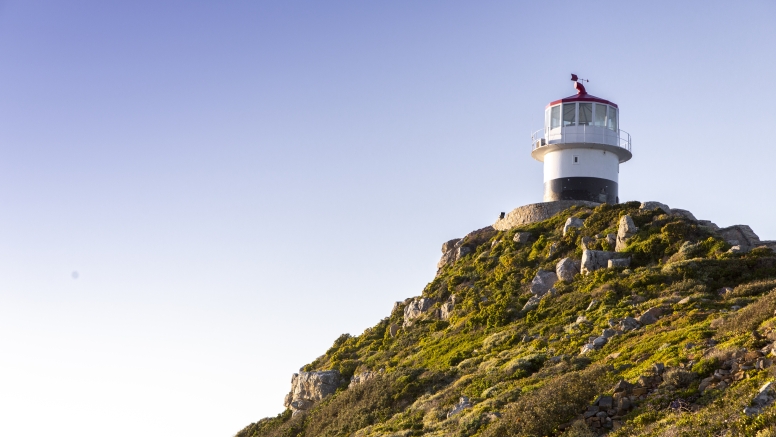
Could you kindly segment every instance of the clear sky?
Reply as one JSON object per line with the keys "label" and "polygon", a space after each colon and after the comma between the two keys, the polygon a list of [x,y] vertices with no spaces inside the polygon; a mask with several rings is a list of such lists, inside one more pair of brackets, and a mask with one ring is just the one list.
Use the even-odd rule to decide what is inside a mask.
{"label": "clear sky", "polygon": [[292,373],[324,352],[341,332],[358,334],[388,314],[394,301],[417,295],[433,277],[442,242],[493,223],[501,211],[542,200],[542,166],[530,157],[530,132],[541,128],[546,103],[573,94],[570,72],[589,79],[588,92],[620,104],[622,128],[632,134],[634,159],[620,168],[620,200],[659,200],[721,225],[749,224],[762,239],[776,239],[774,166],[776,141],[776,4],[772,1],[529,2],[307,1],[25,1],[0,2],[0,412],[0,436],[230,436],[249,423],[280,412]]}

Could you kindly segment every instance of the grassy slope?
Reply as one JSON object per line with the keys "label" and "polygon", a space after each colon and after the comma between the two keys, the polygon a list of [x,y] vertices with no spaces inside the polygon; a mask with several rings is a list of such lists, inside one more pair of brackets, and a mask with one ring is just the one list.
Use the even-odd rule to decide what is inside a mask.
{"label": "grassy slope", "polygon": [[[449,322],[425,316],[392,338],[387,327],[402,323],[403,306],[359,336],[342,335],[322,357],[307,365],[305,370],[338,369],[347,379],[356,372],[383,370],[382,376],[351,389],[343,388],[302,417],[292,418],[289,412],[247,426],[237,436],[385,436],[394,435],[495,436],[560,434],[559,426],[574,420],[596,396],[610,392],[619,378],[634,382],[657,362],[690,370],[698,377],[686,387],[663,386],[624,417],[623,427],[610,435],[715,435],[727,430],[733,435],[753,435],[776,422],[776,413],[770,409],[754,419],[740,413],[765,379],[772,378],[771,370],[750,370],[747,378],[724,390],[698,391],[698,381],[713,372],[727,352],[743,348],[763,348],[775,323],[776,293],[770,294],[776,283],[776,257],[769,249],[756,249],[747,254],[727,254],[728,244],[690,220],[653,211],[639,211],[637,201],[619,205],[603,205],[593,210],[574,207],[548,220],[500,233],[448,268],[424,288],[423,295],[442,303],[455,293],[457,303]],[[634,261],[629,271],[603,269],[586,276],[577,275],[572,283],[557,283],[557,296],[544,299],[537,309],[525,313],[520,310],[528,298],[528,285],[538,269],[553,270],[558,260],[567,256],[581,259],[580,238],[616,232],[619,216],[629,213],[640,230],[627,244]],[[580,348],[609,325],[608,320],[637,315],[654,306],[663,306],[668,312],[656,323],[613,338],[602,350],[580,356]],[[585,227],[562,237],[562,225],[570,215],[585,218]],[[447,414],[464,394],[472,399],[474,407],[448,419]],[[691,411],[675,412],[667,404],[678,397],[692,402]],[[533,233],[534,242],[522,245],[512,241],[517,231]],[[585,435],[585,427],[576,425],[564,435]],[[721,297],[716,291],[724,286],[736,287],[734,292]],[[597,239],[594,248],[611,250],[604,239]],[[587,311],[593,298],[601,303]],[[583,314],[588,323],[574,323]],[[553,242],[557,251],[548,257]],[[735,304],[744,309],[730,311]]]}

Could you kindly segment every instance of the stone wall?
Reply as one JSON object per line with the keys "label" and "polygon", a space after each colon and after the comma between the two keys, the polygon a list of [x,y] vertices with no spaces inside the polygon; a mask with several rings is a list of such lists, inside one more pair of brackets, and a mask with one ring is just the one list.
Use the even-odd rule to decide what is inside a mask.
{"label": "stone wall", "polygon": [[517,208],[506,214],[503,219],[499,218],[493,226],[493,228],[499,231],[505,231],[518,226],[537,222],[545,220],[573,206],[583,206],[591,208],[601,205],[595,202],[574,200],[562,200],[560,201],[546,202],[526,205]]}

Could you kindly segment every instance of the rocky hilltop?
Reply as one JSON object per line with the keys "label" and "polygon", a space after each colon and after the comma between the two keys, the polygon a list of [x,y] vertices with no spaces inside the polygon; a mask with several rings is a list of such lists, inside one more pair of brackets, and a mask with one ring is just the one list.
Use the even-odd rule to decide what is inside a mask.
{"label": "rocky hilltop", "polygon": [[494,224],[443,244],[437,274],[420,295],[395,304],[389,316],[357,336],[342,334],[327,352],[294,374],[283,414],[253,423],[237,433],[238,437],[279,436],[622,436],[776,436],[776,357],[776,241],[763,241],[746,225],[723,227],[658,202],[631,202],[615,205],[565,201],[524,206],[504,215]]}

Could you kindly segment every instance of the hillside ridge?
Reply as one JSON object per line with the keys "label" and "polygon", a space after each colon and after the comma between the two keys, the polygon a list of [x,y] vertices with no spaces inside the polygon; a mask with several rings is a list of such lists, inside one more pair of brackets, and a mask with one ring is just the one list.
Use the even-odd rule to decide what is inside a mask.
{"label": "hillside ridge", "polygon": [[774,343],[776,336],[776,241],[762,241],[747,225],[720,226],[658,202],[629,202],[617,205],[562,201],[522,206],[500,217],[494,224],[444,243],[436,275],[419,296],[395,303],[390,315],[358,336],[342,334],[327,352],[294,374],[283,414],[254,423],[237,433],[238,437],[279,436],[449,436],[743,435],[776,436]]}

